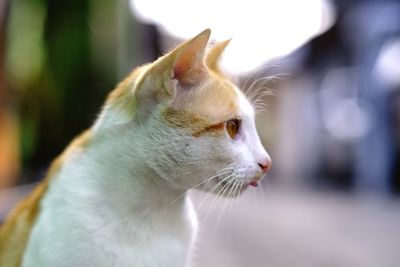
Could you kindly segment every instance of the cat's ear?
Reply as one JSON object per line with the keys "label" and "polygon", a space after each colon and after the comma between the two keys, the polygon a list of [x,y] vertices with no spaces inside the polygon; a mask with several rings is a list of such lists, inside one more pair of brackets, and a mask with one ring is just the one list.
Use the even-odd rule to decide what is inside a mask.
{"label": "cat's ear", "polygon": [[173,64],[173,76],[172,78],[177,80],[181,85],[186,86],[190,86],[195,85],[203,79],[207,72],[204,62],[204,57],[205,51],[211,32],[208,28],[198,35],[181,46],[177,48],[176,58]]}
{"label": "cat's ear", "polygon": [[221,73],[220,69],[219,68],[219,61],[222,54],[227,46],[230,42],[231,39],[226,40],[221,42],[218,42],[215,46],[211,48],[206,57],[206,63],[207,67],[217,73]]}
{"label": "cat's ear", "polygon": [[[207,69],[204,60],[205,51],[210,36],[211,30],[206,29],[195,37],[185,42],[166,55],[162,57],[154,63],[153,74],[158,75],[165,73],[162,76],[166,82],[175,81],[182,87],[187,88],[193,87],[202,81],[207,76]],[[173,94],[173,88],[167,87],[168,93]]]}
{"label": "cat's ear", "polygon": [[211,31],[206,29],[195,37],[185,42],[167,54],[161,57],[153,63],[149,64],[145,72],[137,86],[135,93],[138,104],[139,102],[138,111],[144,116],[158,104],[165,101],[170,101],[176,98],[180,92],[191,90],[207,78],[208,74],[208,70],[205,64],[204,58],[205,52]]}

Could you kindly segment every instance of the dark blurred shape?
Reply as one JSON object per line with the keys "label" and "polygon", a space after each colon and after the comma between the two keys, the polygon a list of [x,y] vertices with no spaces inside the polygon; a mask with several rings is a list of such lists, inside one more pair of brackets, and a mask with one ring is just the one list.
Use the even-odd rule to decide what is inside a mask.
{"label": "dark blurred shape", "polygon": [[56,155],[67,145],[71,138],[91,124],[107,91],[114,86],[116,81],[115,72],[110,75],[100,75],[91,60],[90,0],[76,0],[59,2],[54,0],[21,0],[12,3],[8,29],[8,61],[9,85],[11,89],[17,96],[18,113],[21,127],[21,148],[23,164],[25,172],[20,182],[26,182],[41,178],[43,170]]}
{"label": "dark blurred shape", "polygon": [[391,178],[390,185],[394,192],[398,194],[400,194],[400,90],[398,90],[395,96],[392,100],[391,108],[391,117],[394,123],[393,135],[395,136],[395,146],[394,148],[395,152],[393,165],[394,167],[391,174]]}
{"label": "dark blurred shape", "polygon": [[[20,174],[19,183],[26,183],[41,179],[50,161],[55,158],[74,137],[93,123],[107,93],[113,89],[117,82],[127,75],[133,67],[154,60],[162,53],[158,30],[155,26],[136,23],[129,10],[127,2],[76,0],[59,2],[54,0],[20,0],[10,2],[10,15],[1,17],[6,24],[2,23],[3,35],[2,43],[7,45],[5,57],[8,93],[14,96],[16,109],[11,113],[18,119],[14,122],[19,124],[20,140],[20,148],[11,148],[14,152],[20,150],[23,173]],[[0,93],[5,94],[5,84]],[[18,155],[13,161],[19,163]],[[12,155],[9,150],[3,154]],[[2,97],[2,101],[12,102]],[[7,8],[0,9],[5,12]],[[4,176],[17,176],[9,174]]]}
{"label": "dark blurred shape", "polygon": [[400,1],[372,1],[363,5],[355,6],[353,10],[348,15],[346,19],[348,31],[344,31],[347,40],[352,43],[355,53],[355,62],[359,67],[360,86],[359,93],[359,98],[369,105],[369,109],[371,122],[371,130],[364,138],[360,139],[357,145],[356,156],[356,172],[357,186],[369,190],[376,189],[388,192],[390,183],[394,160],[395,139],[393,135],[394,122],[390,113],[393,95],[393,91],[381,80],[374,75],[374,69],[378,61],[379,55],[383,48],[385,43],[395,36],[400,34]]}
{"label": "dark blurred shape", "polygon": [[6,48],[5,50],[6,40],[6,23],[9,11],[9,1],[2,1],[0,4],[0,147],[1,151],[0,156],[0,189],[14,184],[19,171],[20,163],[19,165],[17,120],[13,111],[14,107],[12,103],[10,94],[6,89],[5,68]]}
{"label": "dark blurred shape", "polygon": [[[272,154],[279,178],[300,184],[307,180],[310,184],[325,188],[332,188],[363,192],[373,192],[386,193],[398,191],[399,185],[399,124],[397,120],[399,113],[397,98],[399,94],[400,85],[397,77],[389,77],[398,74],[395,70],[400,68],[400,60],[381,59],[389,48],[389,44],[394,47],[400,35],[400,1],[336,1],[337,15],[335,24],[326,32],[310,41],[295,53],[282,60],[279,68],[271,73],[265,71],[263,75],[273,75],[288,71],[292,75],[277,86],[281,92],[279,107],[275,112],[282,114],[279,120],[281,134],[275,149],[276,155]],[[391,57],[395,56],[397,52],[391,52]],[[379,66],[382,62],[386,63],[384,67]],[[298,177],[305,177],[301,181]]]}
{"label": "dark blurred shape", "polygon": [[[315,75],[316,82],[321,84],[316,93],[312,95],[315,110],[311,112],[317,115],[318,126],[321,130],[325,128],[327,124],[323,117],[329,118],[332,113],[336,111],[336,107],[339,103],[331,103],[336,100],[331,98],[335,96],[343,101],[343,97],[353,94],[342,91],[352,89],[348,87],[342,88],[348,82],[350,77],[345,77],[341,76],[345,70],[338,73],[332,73],[332,71],[341,68],[350,68],[352,57],[351,51],[342,40],[341,35],[340,23],[342,18],[342,14],[339,10],[337,20],[334,26],[325,33],[309,42],[310,50],[309,56],[305,63],[308,70]],[[317,158],[318,162],[313,176],[317,184],[327,184],[346,189],[350,189],[353,185],[352,179],[354,172],[351,167],[352,155],[352,144],[348,142],[342,142],[331,136],[325,129],[322,135],[329,134],[324,137],[325,141],[320,147],[320,156]],[[336,78],[342,78],[341,82],[337,81]],[[334,130],[338,125],[333,125]]]}

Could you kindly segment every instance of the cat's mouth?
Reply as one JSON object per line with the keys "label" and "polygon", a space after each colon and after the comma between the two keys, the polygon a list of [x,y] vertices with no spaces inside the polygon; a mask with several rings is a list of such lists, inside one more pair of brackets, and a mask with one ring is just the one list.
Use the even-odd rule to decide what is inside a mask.
{"label": "cat's mouth", "polygon": [[261,179],[262,179],[264,175],[258,175],[249,182],[248,181],[248,185],[254,187],[258,187]]}
{"label": "cat's mouth", "polygon": [[[248,182],[244,182],[246,181],[239,182],[241,187],[245,189],[249,186],[256,187],[258,187],[261,179],[262,179],[262,175],[254,178],[250,181]],[[217,183],[219,184],[221,188],[225,188],[231,186],[233,185],[227,185],[232,183],[230,179],[229,180],[223,179],[225,178],[218,177],[217,179]]]}

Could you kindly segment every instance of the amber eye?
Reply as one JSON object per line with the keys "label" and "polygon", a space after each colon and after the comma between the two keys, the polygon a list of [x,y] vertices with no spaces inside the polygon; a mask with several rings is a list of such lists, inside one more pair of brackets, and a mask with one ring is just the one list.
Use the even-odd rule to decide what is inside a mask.
{"label": "amber eye", "polygon": [[237,134],[239,130],[240,124],[240,120],[236,119],[233,119],[226,122],[226,128],[229,135],[233,140]]}

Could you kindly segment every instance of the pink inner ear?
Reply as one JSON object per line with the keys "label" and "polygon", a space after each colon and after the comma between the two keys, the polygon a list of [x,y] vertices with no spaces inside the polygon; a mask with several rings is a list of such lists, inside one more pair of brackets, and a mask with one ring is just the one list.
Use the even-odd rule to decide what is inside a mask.
{"label": "pink inner ear", "polygon": [[180,62],[183,64],[179,64],[175,65],[173,73],[173,79],[177,79],[179,83],[184,86],[192,86],[198,83],[204,78],[206,73],[206,69],[201,64],[197,64],[193,65],[189,63],[185,62],[184,63]]}
{"label": "pink inner ear", "polygon": [[177,61],[175,62],[174,69],[174,74],[173,78],[178,80],[180,81],[184,80],[185,74],[186,74],[191,71],[189,70],[193,67],[191,66],[193,63],[193,56],[189,54],[189,55],[185,53],[186,54],[181,55]]}
{"label": "pink inner ear", "polygon": [[190,86],[194,85],[199,82],[203,79],[206,72],[206,69],[203,62],[203,48],[199,47],[196,43],[184,50],[177,58],[174,64],[173,71],[173,79],[178,80],[180,84],[186,86]]}

